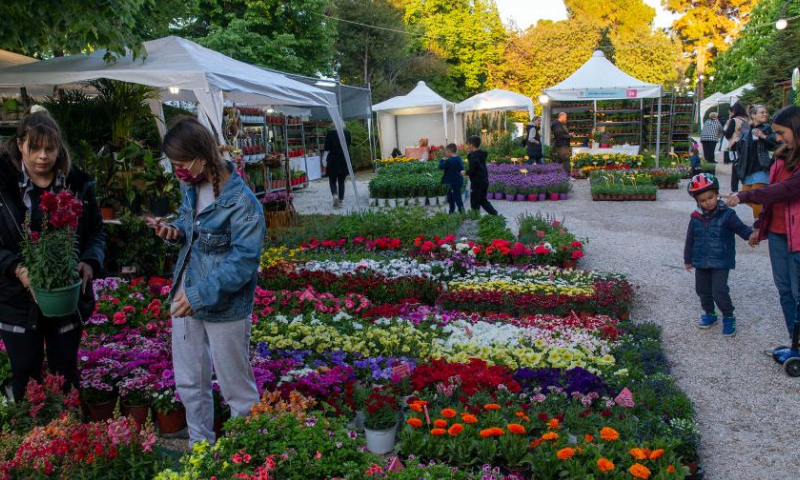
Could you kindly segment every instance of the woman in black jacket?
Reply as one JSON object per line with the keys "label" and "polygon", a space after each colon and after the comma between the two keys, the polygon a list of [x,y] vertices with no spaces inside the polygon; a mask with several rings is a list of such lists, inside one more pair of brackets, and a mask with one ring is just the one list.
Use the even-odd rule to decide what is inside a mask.
{"label": "woman in black jacket", "polygon": [[526,152],[529,158],[527,163],[530,165],[537,164],[543,164],[543,150],[541,140],[541,116],[536,116],[531,123],[527,126],[526,135],[524,143],[526,147]]}
{"label": "woman in black jacket", "polygon": [[[13,396],[18,400],[24,397],[25,387],[30,379],[41,380],[45,352],[50,370],[65,377],[65,390],[79,386],[78,351],[82,333],[82,321],[92,315],[94,308],[94,297],[91,280],[100,269],[104,259],[105,237],[101,214],[93,191],[94,182],[89,176],[72,166],[57,123],[46,113],[32,113],[22,120],[14,137],[9,140],[0,153],[0,333],[11,361]],[[84,202],[83,212],[77,231],[80,261],[79,270],[83,283],[80,302],[76,313],[64,317],[48,318],[43,316],[30,291],[27,270],[20,262],[20,246],[26,217],[30,217],[32,229],[38,231],[42,218],[38,206],[42,193],[46,191],[58,192],[67,189]]]}
{"label": "woman in black jacket", "polygon": [[[341,208],[343,204],[345,192],[345,181],[349,171],[343,147],[341,144],[338,133],[334,128],[327,131],[324,146],[324,151],[328,153],[326,174],[328,175],[330,188],[333,200],[333,208]],[[344,129],[344,135],[347,149],[351,144],[351,135],[348,129]]]}
{"label": "woman in black jacket", "polygon": [[[774,133],[767,122],[768,116],[766,108],[762,105],[755,105],[749,108],[750,123],[742,129],[742,137],[737,143],[736,149],[738,158],[736,164],[736,173],[742,184],[742,191],[753,190],[770,184],[769,173],[773,160],[771,153],[779,144]],[[750,204],[753,211],[754,219],[758,219],[761,212],[761,205]]]}

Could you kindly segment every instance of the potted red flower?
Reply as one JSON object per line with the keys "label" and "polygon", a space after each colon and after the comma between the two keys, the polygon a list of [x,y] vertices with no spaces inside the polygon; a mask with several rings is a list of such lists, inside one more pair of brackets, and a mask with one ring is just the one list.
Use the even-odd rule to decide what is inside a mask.
{"label": "potted red flower", "polygon": [[77,308],[80,293],[81,281],[78,269],[79,260],[75,233],[82,213],[82,202],[66,189],[58,193],[44,192],[41,197],[39,208],[43,215],[40,232],[31,231],[29,218],[26,222],[22,245],[22,265],[27,268],[32,291],[43,314],[48,317],[58,317],[72,314]]}
{"label": "potted red flower", "polygon": [[398,419],[398,403],[396,397],[387,393],[382,393],[380,389],[374,389],[365,402],[365,418],[364,423],[367,448],[370,452],[377,454],[385,454],[391,452],[394,448]]}

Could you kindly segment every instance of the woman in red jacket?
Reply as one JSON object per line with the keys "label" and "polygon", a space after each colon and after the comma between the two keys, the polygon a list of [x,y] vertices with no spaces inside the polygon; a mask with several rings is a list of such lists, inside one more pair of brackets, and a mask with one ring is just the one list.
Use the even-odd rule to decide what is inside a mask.
{"label": "woman in red jacket", "polygon": [[799,280],[798,269],[800,265],[800,167],[800,107],[790,106],[782,109],[774,117],[772,127],[777,139],[783,144],[776,153],[776,160],[770,170],[770,185],[753,190],[738,192],[727,197],[727,204],[732,207],[742,203],[754,203],[765,207],[756,224],[759,230],[751,238],[751,243],[768,240],[770,257],[774,281],[778,291],[787,329],[791,338],[796,319]]}

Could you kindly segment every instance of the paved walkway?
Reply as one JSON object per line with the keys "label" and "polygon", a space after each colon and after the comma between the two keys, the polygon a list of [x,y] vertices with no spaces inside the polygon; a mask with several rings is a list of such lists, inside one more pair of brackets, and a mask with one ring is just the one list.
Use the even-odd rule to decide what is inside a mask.
{"label": "paved walkway", "polygon": [[[634,319],[655,322],[663,327],[663,342],[679,385],[691,398],[697,411],[702,437],[701,454],[707,480],[755,480],[800,478],[800,379],[791,379],[761,351],[788,341],[771,273],[766,244],[753,249],[737,239],[737,268],[731,276],[731,291],[738,317],[738,335],[733,339],[722,338],[719,327],[703,332],[694,327],[701,309],[694,288],[693,275],[683,269],[683,242],[693,202],[685,191],[685,180],[679,190],[660,191],[658,202],[592,202],[587,180],[577,181],[568,201],[539,203],[494,201],[494,206],[511,221],[525,211],[551,213],[564,218],[567,227],[578,235],[589,239],[582,267],[624,272],[640,287]],[[333,212],[327,181],[314,182],[308,190],[297,194],[295,204],[300,213]],[[368,174],[359,174],[357,178],[362,199],[366,203]],[[750,224],[754,218],[748,206],[739,206],[736,210],[742,220]],[[348,194],[344,211],[356,209],[351,187],[348,182]],[[720,180],[725,192],[730,182],[727,173],[720,173]]]}

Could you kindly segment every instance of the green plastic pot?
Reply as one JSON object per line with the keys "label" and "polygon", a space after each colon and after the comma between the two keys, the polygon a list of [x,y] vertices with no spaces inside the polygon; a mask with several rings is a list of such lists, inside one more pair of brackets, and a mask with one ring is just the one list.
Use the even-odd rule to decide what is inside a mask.
{"label": "green plastic pot", "polygon": [[44,290],[32,287],[35,298],[44,316],[49,317],[61,317],[70,315],[76,311],[79,299],[82,282],[80,281],[71,286],[59,288],[51,290]]}

